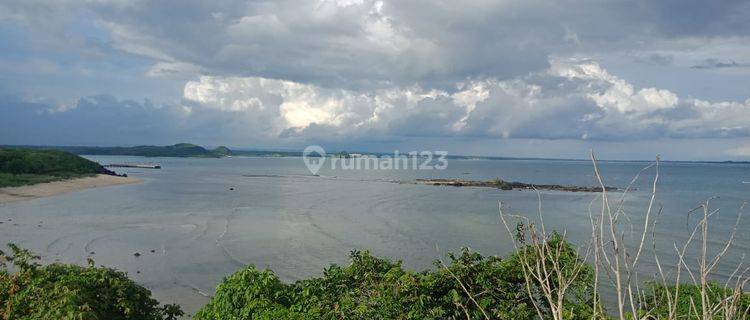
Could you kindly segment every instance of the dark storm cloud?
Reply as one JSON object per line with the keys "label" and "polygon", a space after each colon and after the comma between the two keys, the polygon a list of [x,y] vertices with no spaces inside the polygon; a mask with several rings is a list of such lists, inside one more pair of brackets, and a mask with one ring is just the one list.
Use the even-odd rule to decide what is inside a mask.
{"label": "dark storm cloud", "polygon": [[[748,35],[750,7],[745,1],[594,1],[579,0],[562,2],[536,1],[381,1],[367,0],[199,1],[195,0],[175,1],[26,1],[12,0],[0,6],[0,21],[25,25],[35,39],[60,40],[55,46],[64,46],[65,36],[77,30],[86,33],[102,33],[107,39],[105,45],[152,61],[152,75],[205,74],[232,76],[253,76],[315,84],[320,86],[362,89],[419,83],[424,86],[446,88],[467,78],[489,77],[506,79],[545,69],[549,56],[562,56],[579,53],[600,53],[647,49],[652,44],[669,42],[683,38],[707,37],[716,38]],[[650,53],[643,58],[655,63],[668,64],[674,58],[669,54]],[[125,59],[112,53],[102,52],[117,59]]]}
{"label": "dark storm cloud", "polygon": [[693,0],[662,0],[658,1],[639,1],[638,7],[650,20],[654,21],[653,25],[657,27],[658,31],[668,36],[737,36],[750,34],[749,22],[747,18],[750,14],[750,2],[742,0],[708,1]]}
{"label": "dark storm cloud", "polygon": [[26,102],[16,97],[4,97],[0,102],[0,143],[11,144],[50,144],[74,145],[83,144],[104,145],[130,143],[151,137],[163,137],[166,141],[176,133],[172,124],[177,114],[166,108],[156,108],[148,102],[119,101],[111,96],[102,95],[82,99],[70,110],[58,110],[46,104]]}

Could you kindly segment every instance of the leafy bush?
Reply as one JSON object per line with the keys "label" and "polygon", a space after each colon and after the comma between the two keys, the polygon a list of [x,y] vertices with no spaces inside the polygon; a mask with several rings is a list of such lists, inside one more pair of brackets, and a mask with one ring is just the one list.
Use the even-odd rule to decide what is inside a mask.
{"label": "leafy bush", "polygon": [[[160,306],[158,302],[151,297],[151,292],[130,280],[125,273],[102,267],[94,267],[91,259],[87,267],[63,264],[51,264],[43,267],[34,261],[39,258],[26,251],[11,244],[12,253],[8,256],[0,250],[0,315],[1,319],[111,319],[122,320],[131,319],[148,320],[175,319],[183,313],[177,305]],[[10,262],[14,271],[10,271],[5,262]]]}
{"label": "leafy bush", "polygon": [[[460,255],[449,255],[450,263],[446,265],[436,262],[437,269],[416,273],[404,270],[400,263],[374,257],[368,252],[353,251],[350,256],[351,265],[344,267],[334,265],[327,269],[322,277],[299,281],[293,284],[284,284],[271,270],[259,270],[251,266],[228,277],[219,285],[212,300],[196,314],[196,319],[449,319],[484,318],[484,313],[492,319],[536,319],[536,313],[528,297],[523,276],[515,254],[505,259],[493,256],[487,257],[463,248]],[[577,293],[565,298],[570,308],[571,319],[590,319],[592,302],[587,299],[591,287],[592,271],[588,269],[572,291]],[[566,246],[571,259],[577,258],[572,246]]]}
{"label": "leafy bush", "polygon": [[[703,313],[701,299],[701,287],[696,285],[692,285],[680,284],[675,313],[676,318],[683,319],[700,319],[703,317],[697,316]],[[650,314],[654,317],[661,319],[669,319],[668,293],[674,295],[675,289],[674,284],[667,287],[659,283],[652,282],[648,284],[648,292],[646,296],[643,300],[645,302],[640,308],[644,310],[650,310]],[[715,282],[709,282],[707,286],[709,305],[720,305],[722,301],[727,302],[727,297],[731,297],[734,293],[731,287],[727,288]],[[736,309],[740,313],[735,317],[738,319],[745,319],[750,317],[750,294],[741,293],[736,300]],[[722,319],[724,317],[718,315],[711,317],[714,319]],[[717,311],[711,311],[713,314]]]}

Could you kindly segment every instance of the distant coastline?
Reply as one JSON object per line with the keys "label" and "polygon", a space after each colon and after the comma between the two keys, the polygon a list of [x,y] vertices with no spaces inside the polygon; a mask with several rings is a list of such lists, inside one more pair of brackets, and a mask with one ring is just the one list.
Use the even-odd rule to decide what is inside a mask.
{"label": "distant coastline", "polygon": [[191,157],[218,158],[231,155],[232,151],[226,147],[221,146],[210,150],[200,146],[188,143],[178,143],[178,144],[166,146],[157,146],[147,145],[128,147],[100,147],[78,146],[19,146],[19,147],[37,150],[59,150],[64,151],[78,155],[108,155],[131,156],[158,157]]}
{"label": "distant coastline", "polygon": [[[291,150],[247,149],[231,149],[225,146],[210,149],[190,143],[180,143],[166,146],[145,145],[125,147],[121,146],[59,146],[37,145],[4,145],[0,147],[24,148],[40,150],[60,150],[79,155],[101,155],[159,157],[189,157],[202,158],[243,157],[301,157],[304,152]],[[469,160],[518,160],[541,161],[591,161],[587,159],[532,157],[490,156],[448,154],[446,159]],[[742,160],[661,160],[662,163],[697,163],[720,164],[750,164],[750,161]],[[376,157],[393,156],[393,153],[386,152],[346,151],[334,151],[326,156],[333,157],[346,157],[351,154]],[[653,162],[653,159],[636,159],[632,160],[610,159],[598,159],[599,162],[616,162],[639,163]]]}

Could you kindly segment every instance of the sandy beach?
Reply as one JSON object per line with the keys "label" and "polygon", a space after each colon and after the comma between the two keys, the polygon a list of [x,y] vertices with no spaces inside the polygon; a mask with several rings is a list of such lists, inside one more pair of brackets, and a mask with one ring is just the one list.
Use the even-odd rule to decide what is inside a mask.
{"label": "sandy beach", "polygon": [[141,180],[130,177],[120,177],[116,176],[99,174],[95,176],[68,180],[45,183],[27,186],[16,187],[0,188],[0,203],[4,203],[27,200],[56,195],[85,189],[115,185],[138,183]]}

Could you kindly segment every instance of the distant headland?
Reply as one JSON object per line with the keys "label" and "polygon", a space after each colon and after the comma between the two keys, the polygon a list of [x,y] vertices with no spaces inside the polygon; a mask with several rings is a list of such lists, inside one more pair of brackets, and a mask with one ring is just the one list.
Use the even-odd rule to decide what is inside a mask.
{"label": "distant headland", "polygon": [[186,143],[179,143],[174,145],[162,146],[157,146],[147,145],[128,147],[103,147],[71,146],[39,147],[40,148],[47,148],[61,150],[80,155],[110,155],[133,156],[156,157],[193,157],[218,158],[231,155],[232,151],[229,148],[222,146],[210,150],[194,144]]}
{"label": "distant headland", "polygon": [[219,158],[233,156],[255,156],[272,157],[301,156],[303,152],[291,151],[266,151],[244,150],[232,150],[225,146],[220,146],[214,149],[210,149],[190,143],[178,143],[173,145],[160,146],[152,145],[144,145],[127,147],[117,146],[112,147],[90,146],[32,146],[28,145],[14,146],[8,146],[6,147],[31,149],[36,150],[59,150],[64,151],[78,155],[102,155],[125,156],[160,157],[170,157]]}

